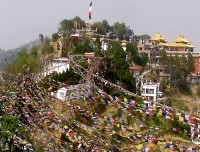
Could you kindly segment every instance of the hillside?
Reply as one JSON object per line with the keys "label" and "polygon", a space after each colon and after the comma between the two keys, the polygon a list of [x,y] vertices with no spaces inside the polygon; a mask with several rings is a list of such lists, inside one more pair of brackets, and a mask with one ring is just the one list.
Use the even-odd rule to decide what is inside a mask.
{"label": "hillside", "polygon": [[11,49],[7,50],[0,49],[0,64],[8,64],[5,62],[9,62],[14,59],[14,57],[17,53],[23,49],[25,49],[29,52],[32,48],[37,46],[41,44],[40,40],[38,39],[31,41],[23,45],[16,48]]}
{"label": "hillside", "polygon": [[[35,82],[32,75],[28,73],[17,77],[16,81],[9,86],[13,91],[2,97],[0,102],[3,109],[1,109],[0,113],[3,117],[2,118],[1,123],[5,122],[7,117],[5,114],[9,114],[11,116],[19,116],[19,123],[23,131],[21,129],[11,132],[9,138],[13,140],[14,146],[9,141],[7,144],[13,147],[15,151],[22,151],[22,149],[32,149],[32,151],[117,151],[137,151],[147,149],[151,151],[159,150],[163,151],[173,149],[195,148],[199,148],[190,141],[189,132],[190,128],[187,124],[196,124],[198,120],[193,117],[185,122],[182,121],[183,118],[181,114],[169,108],[147,102],[141,98],[122,95],[120,96],[111,96],[100,90],[92,89],[86,85],[80,85],[72,86],[66,97],[70,96],[70,100],[62,101],[55,98],[49,95],[52,87],[61,87],[63,85],[49,79]],[[2,143],[0,143],[4,148],[7,146]],[[48,90],[48,86],[52,86]]]}

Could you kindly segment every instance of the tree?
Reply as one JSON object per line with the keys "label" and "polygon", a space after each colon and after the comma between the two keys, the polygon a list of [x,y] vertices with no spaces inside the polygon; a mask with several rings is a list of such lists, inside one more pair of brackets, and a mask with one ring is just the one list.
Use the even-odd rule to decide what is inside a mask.
{"label": "tree", "polygon": [[76,54],[85,54],[87,52],[92,52],[93,51],[93,47],[91,45],[90,39],[89,38],[85,38],[82,42],[82,43],[77,45],[75,48],[73,53]]}
{"label": "tree", "polygon": [[42,46],[41,44],[41,48],[42,54],[48,54],[52,53],[54,49],[53,48],[50,44],[49,40],[48,42],[47,40]]}
{"label": "tree", "polygon": [[124,39],[129,40],[132,36],[133,38],[133,33],[134,35],[132,28],[131,30],[130,26],[126,26],[126,24],[124,23],[115,22],[113,26],[112,27],[113,32],[118,35],[119,40],[120,39]]}
{"label": "tree", "polygon": [[43,43],[44,39],[44,38],[43,34],[39,34],[40,42]]}
{"label": "tree", "polygon": [[132,75],[129,71],[129,65],[127,61],[126,60],[126,55],[127,55],[122,48],[120,43],[116,41],[114,41],[106,52],[105,55],[105,62],[107,66],[106,72],[105,74],[105,78],[110,81],[114,83],[118,83],[122,85],[124,87],[131,91],[135,91],[135,80]]}
{"label": "tree", "polygon": [[57,41],[59,37],[58,33],[53,33],[52,36],[52,41],[56,42]]}
{"label": "tree", "polygon": [[[35,55],[31,53],[30,54],[26,51],[28,50],[22,49],[16,56],[13,61],[14,62],[12,62],[7,65],[6,65],[4,70],[6,74],[3,75],[3,78],[6,79],[10,79],[11,74],[12,75],[15,76],[13,75],[18,75],[19,73],[23,73],[27,71],[27,70],[32,73],[36,73],[39,72],[40,67],[39,62],[37,57],[35,57]],[[15,77],[11,78],[14,79],[14,78]]]}
{"label": "tree", "polygon": [[106,33],[110,32],[112,29],[112,28],[109,24],[107,20],[103,20],[102,23],[102,24],[106,30]]}
{"label": "tree", "polygon": [[146,43],[151,37],[149,35],[145,34],[143,35],[139,35],[135,36],[137,42],[139,42],[139,40],[142,40],[142,43]]}
{"label": "tree", "polygon": [[146,53],[142,53],[140,54],[141,60],[141,61],[140,65],[144,67],[145,67],[149,60],[148,54]]}
{"label": "tree", "polygon": [[94,43],[94,47],[95,51],[101,51],[102,48],[100,38],[98,35]]}
{"label": "tree", "polygon": [[95,22],[92,26],[93,29],[97,29],[97,33],[100,34],[105,35],[106,33],[106,27],[101,23],[103,22]]}
{"label": "tree", "polygon": [[70,36],[71,33],[74,27],[74,24],[72,20],[68,20],[66,19],[62,21],[61,21],[58,28],[59,34],[60,32],[63,36],[64,37]]}
{"label": "tree", "polygon": [[164,51],[162,51],[160,55],[161,55],[160,62],[160,63],[163,67],[165,71],[169,71],[170,77],[170,86],[173,87],[177,88],[184,93],[189,93],[191,92],[189,82],[187,81],[187,77],[193,69],[194,65],[194,63],[193,58],[191,54],[186,55],[188,56],[183,55],[167,56],[166,52]]}
{"label": "tree", "polygon": [[59,82],[63,82],[68,84],[69,85],[73,85],[78,84],[81,78],[78,74],[75,73],[73,69],[70,69],[60,74],[54,74],[52,78],[53,79]]}
{"label": "tree", "polygon": [[85,27],[85,21],[80,18],[81,17],[76,16],[76,18],[75,16],[72,20],[74,24],[76,21],[77,27],[77,28],[82,29],[80,28]]}
{"label": "tree", "polygon": [[85,22],[78,17],[76,17],[70,20],[64,19],[66,20],[61,21],[58,28],[58,33],[61,33],[62,37],[62,55],[65,56],[69,55],[71,52],[72,48],[72,44],[71,33],[73,33],[75,30],[76,26],[79,26],[79,28],[84,27],[85,27]]}
{"label": "tree", "polygon": [[3,147],[1,148],[6,149],[7,146],[9,151],[14,151],[14,145],[13,140],[15,133],[19,128],[19,118],[15,116],[5,115],[3,115],[3,116],[0,123],[0,142],[1,140],[3,144],[2,145]]}
{"label": "tree", "polygon": [[190,73],[194,68],[194,59],[192,55],[190,54],[189,53],[187,57],[187,61],[186,64],[187,62],[186,69],[187,73]]}
{"label": "tree", "polygon": [[125,23],[123,23],[115,22],[113,26],[113,32],[117,34],[121,40],[122,39],[125,37],[126,33],[126,27]]}
{"label": "tree", "polygon": [[128,43],[126,47],[127,48],[126,51],[131,54],[131,59],[135,64],[145,67],[149,60],[148,54],[144,53],[141,53],[140,56],[137,50],[137,46],[135,43],[135,45],[131,43]]}
{"label": "tree", "polygon": [[137,46],[131,43],[128,43],[126,47],[126,51],[131,54],[131,61],[133,61],[133,63],[140,65],[141,59],[137,50]]}

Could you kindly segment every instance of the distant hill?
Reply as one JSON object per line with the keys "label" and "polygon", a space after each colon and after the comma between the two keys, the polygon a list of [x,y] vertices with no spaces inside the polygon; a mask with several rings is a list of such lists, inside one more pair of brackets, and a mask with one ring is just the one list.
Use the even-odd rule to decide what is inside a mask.
{"label": "distant hill", "polygon": [[37,46],[41,44],[40,40],[38,39],[31,41],[28,43],[13,49],[5,50],[4,50],[0,48],[0,64],[1,64],[5,63],[6,64],[5,62],[9,62],[13,60],[15,56],[20,50],[25,49],[28,51],[30,51],[32,48]]}

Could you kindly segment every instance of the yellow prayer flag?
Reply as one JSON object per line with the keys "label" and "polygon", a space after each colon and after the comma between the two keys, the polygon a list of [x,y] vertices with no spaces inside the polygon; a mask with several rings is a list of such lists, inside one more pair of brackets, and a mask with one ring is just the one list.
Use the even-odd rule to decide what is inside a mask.
{"label": "yellow prayer flag", "polygon": [[139,150],[142,149],[143,145],[141,144],[140,144],[135,147]]}
{"label": "yellow prayer flag", "polygon": [[184,118],[180,116],[179,117],[179,121],[182,122],[184,121]]}

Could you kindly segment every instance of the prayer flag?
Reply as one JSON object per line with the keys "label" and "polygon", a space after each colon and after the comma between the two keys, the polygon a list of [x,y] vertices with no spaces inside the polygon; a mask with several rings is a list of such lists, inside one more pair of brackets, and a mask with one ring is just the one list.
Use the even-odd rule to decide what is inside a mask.
{"label": "prayer flag", "polygon": [[92,1],[89,6],[89,19],[91,22],[92,16]]}

